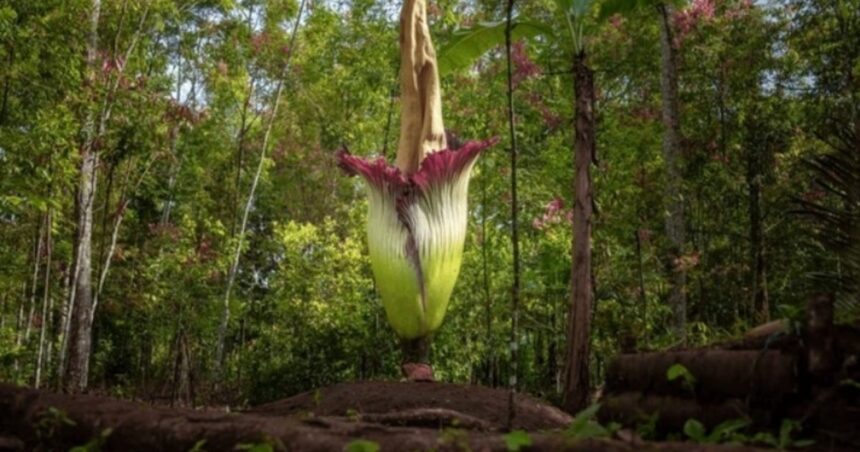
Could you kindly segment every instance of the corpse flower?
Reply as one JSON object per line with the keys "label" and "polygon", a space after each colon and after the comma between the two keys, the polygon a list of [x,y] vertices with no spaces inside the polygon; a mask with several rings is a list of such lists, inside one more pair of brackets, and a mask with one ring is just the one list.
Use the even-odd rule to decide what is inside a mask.
{"label": "corpse flower", "polygon": [[467,195],[471,169],[480,152],[497,141],[493,139],[485,141],[472,141],[456,150],[444,150],[430,154],[423,160],[418,171],[406,176],[396,167],[387,164],[383,158],[367,161],[341,150],[337,156],[339,165],[350,175],[359,175],[365,180],[369,204],[367,232],[369,249],[373,272],[389,322],[400,337],[407,340],[415,340],[429,335],[441,325],[460,269],[467,224]]}
{"label": "corpse flower", "polygon": [[369,203],[367,233],[372,269],[388,320],[401,340],[403,351],[402,371],[409,380],[432,380],[432,369],[429,364],[429,338],[442,322],[459,272],[466,232],[468,183],[472,167],[481,150],[493,144],[495,140],[470,142],[456,149],[448,149],[442,115],[440,86],[435,52],[428,26],[425,0],[403,0],[400,21],[400,100],[401,114],[400,135],[395,165],[388,165],[383,158],[370,161],[354,156],[343,150],[337,153],[338,165],[348,173],[361,176],[365,180]]}

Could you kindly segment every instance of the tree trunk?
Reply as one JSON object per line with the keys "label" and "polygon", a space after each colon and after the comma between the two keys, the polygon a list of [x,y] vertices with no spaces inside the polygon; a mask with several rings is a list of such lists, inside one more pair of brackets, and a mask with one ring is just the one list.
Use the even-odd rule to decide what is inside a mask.
{"label": "tree trunk", "polygon": [[760,153],[765,150],[752,148],[747,150],[748,155],[747,182],[749,193],[748,208],[750,223],[749,235],[750,241],[750,262],[752,270],[752,304],[755,324],[767,323],[770,319],[770,313],[769,302],[767,294],[763,231],[761,209],[761,181],[762,177]]}
{"label": "tree trunk", "polygon": [[237,273],[248,219],[262,171],[268,149],[270,135],[277,115],[284,83],[283,79],[286,75],[289,68],[290,60],[289,56],[294,54],[297,32],[305,6],[306,0],[301,1],[294,27],[291,34],[289,47],[290,51],[284,65],[281,77],[278,83],[273,101],[271,115],[264,134],[259,160],[245,207],[239,231],[237,244],[229,272],[222,310],[221,321],[219,326],[216,347],[216,360],[215,367],[216,379],[220,380],[223,375],[223,371],[226,346],[226,337],[230,316],[230,297]]}
{"label": "tree trunk", "polygon": [[678,92],[678,78],[676,56],[670,19],[671,9],[665,4],[659,4],[658,9],[661,21],[661,87],[662,117],[664,131],[662,147],[666,170],[666,183],[665,194],[668,214],[665,219],[666,234],[669,242],[669,252],[667,258],[667,265],[670,275],[669,305],[673,313],[672,326],[677,336],[682,342],[686,340],[687,305],[685,288],[686,284],[686,271],[678,265],[680,257],[684,255],[685,238],[680,146],[681,137]]}
{"label": "tree trunk", "polygon": [[46,334],[49,327],[48,317],[49,313],[50,282],[52,251],[52,213],[50,209],[46,212],[46,226],[45,230],[46,254],[43,290],[43,296],[41,314],[41,322],[39,338],[38,352],[34,380],[34,385],[37,389],[40,387],[45,351]]}
{"label": "tree trunk", "polygon": [[57,357],[55,373],[57,377],[57,387],[61,389],[65,369],[65,365],[68,346],[68,338],[70,323],[70,303],[72,299],[71,293],[72,277],[74,273],[76,247],[73,247],[73,254],[64,273],[62,290],[60,294],[61,304],[59,310],[60,315]]}
{"label": "tree trunk", "polygon": [[507,114],[510,144],[511,172],[511,221],[513,273],[510,348],[511,372],[509,384],[510,388],[508,404],[509,409],[507,423],[508,427],[512,426],[515,415],[515,393],[518,387],[519,342],[518,337],[518,324],[520,297],[520,268],[518,214],[517,160],[518,154],[515,126],[515,114],[513,98],[512,36],[514,0],[508,0],[505,33],[506,42],[507,84]]}
{"label": "tree trunk", "polygon": [[[487,210],[488,206],[487,189],[487,178],[482,175],[481,182],[481,226],[482,280],[485,315],[484,321],[485,325],[485,340],[488,345],[487,349],[485,375],[484,385],[495,386],[493,378],[495,371],[494,367],[495,359],[495,352],[492,339],[492,303],[490,287],[489,259],[488,254],[490,245],[488,237],[487,218],[488,220]],[[486,160],[482,159],[480,164],[482,169],[481,174],[485,174],[484,169]]]}
{"label": "tree trunk", "polygon": [[44,234],[45,224],[47,220],[46,216],[41,217],[37,231],[36,244],[34,251],[34,261],[32,280],[30,290],[29,307],[29,311],[26,318],[26,323],[24,337],[24,344],[29,343],[37,302],[36,298],[39,280],[39,269],[43,252],[44,240]]}
{"label": "tree trunk", "polygon": [[[68,340],[68,357],[65,370],[64,389],[68,392],[81,392],[86,389],[87,385],[92,335],[92,319],[91,315],[92,297],[92,241],[93,209],[95,198],[99,157],[97,148],[94,124],[95,118],[94,110],[89,110],[84,126],[85,141],[81,149],[81,163],[79,181],[77,231],[77,259],[69,310],[71,323]],[[98,28],[101,0],[92,0],[87,51],[88,81],[93,84],[97,63],[98,41]]]}
{"label": "tree trunk", "polygon": [[594,75],[587,63],[587,56],[584,50],[576,55],[574,61],[575,116],[574,179],[574,196],[571,286],[571,294],[567,336],[568,348],[565,366],[565,382],[563,394],[563,408],[572,414],[588,406],[590,389],[589,361],[590,357],[590,327],[592,317],[593,293],[591,242],[593,199],[592,184],[590,170],[596,146],[595,135],[594,100]]}

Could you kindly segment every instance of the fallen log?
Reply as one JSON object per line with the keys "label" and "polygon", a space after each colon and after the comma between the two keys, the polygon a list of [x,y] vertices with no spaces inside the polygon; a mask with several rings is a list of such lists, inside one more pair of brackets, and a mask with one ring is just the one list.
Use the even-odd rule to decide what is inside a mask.
{"label": "fallen log", "polygon": [[[622,354],[612,361],[607,370],[606,393],[639,392],[650,395],[673,395],[681,397],[689,397],[705,401],[716,401],[728,398],[744,398],[753,393],[757,399],[779,399],[798,391],[797,359],[794,355],[777,350],[761,351],[739,350],[690,350],[672,352],[632,354]],[[690,388],[682,378],[670,382],[666,373],[673,364],[682,364],[696,380]]]}

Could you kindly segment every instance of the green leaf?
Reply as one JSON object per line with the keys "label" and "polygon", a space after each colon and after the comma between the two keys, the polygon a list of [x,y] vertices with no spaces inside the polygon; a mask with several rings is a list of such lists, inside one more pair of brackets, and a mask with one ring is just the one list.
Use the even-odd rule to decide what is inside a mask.
{"label": "green leaf", "polygon": [[81,446],[77,446],[70,449],[70,452],[97,452],[101,451],[108,437],[112,434],[112,428],[108,428],[101,431],[98,436],[97,436],[85,444]]}
{"label": "green leaf", "polygon": [[801,448],[808,447],[816,443],[815,442],[815,441],[810,439],[806,439],[804,440],[800,440],[794,441],[791,445],[792,447],[797,448]]}
{"label": "green leaf", "polygon": [[261,443],[252,443],[240,444],[236,445],[235,450],[239,450],[251,452],[273,452],[274,450],[273,446],[267,442]]}
{"label": "green leaf", "polygon": [[515,430],[503,436],[508,451],[515,452],[520,451],[524,447],[532,445],[532,439],[527,432],[520,430]]}
{"label": "green leaf", "polygon": [[702,423],[695,419],[688,419],[685,424],[683,428],[684,433],[692,440],[701,443],[705,443],[707,439],[707,435],[705,427]]}
{"label": "green leaf", "polygon": [[679,379],[683,379],[684,386],[691,390],[695,384],[696,380],[695,376],[684,366],[680,363],[676,363],[670,367],[667,371],[667,379],[670,381],[674,381]]}
{"label": "green leaf", "polygon": [[607,0],[601,3],[598,17],[601,22],[617,14],[622,15],[627,15],[644,5],[648,0]]}
{"label": "green leaf", "polygon": [[600,404],[594,404],[580,412],[575,416],[571,424],[565,431],[567,435],[577,439],[584,439],[606,437],[610,436],[613,430],[605,427],[601,425],[593,419],[596,415],[600,408]]}
{"label": "green leaf", "polygon": [[708,443],[719,443],[736,431],[746,427],[751,423],[747,420],[743,419],[734,419],[725,421],[714,427],[713,431],[708,435],[707,440]]}
{"label": "green leaf", "polygon": [[347,452],[379,452],[380,448],[376,442],[361,439],[357,439],[352,441],[346,445],[347,446],[343,449]]}
{"label": "green leaf", "polygon": [[[448,42],[439,49],[438,56],[438,61],[440,77],[468,67],[475,62],[478,58],[491,49],[496,46],[504,44],[506,22],[484,22],[467,29],[456,31]],[[515,19],[512,23],[511,36],[513,40],[531,38],[540,35],[548,36],[552,35],[552,29],[548,25],[532,21],[522,21]]]}
{"label": "green leaf", "polygon": [[781,424],[780,428],[779,437],[779,444],[780,448],[788,448],[791,444],[791,438],[792,432],[800,427],[800,423],[796,421],[789,419],[784,419]]}

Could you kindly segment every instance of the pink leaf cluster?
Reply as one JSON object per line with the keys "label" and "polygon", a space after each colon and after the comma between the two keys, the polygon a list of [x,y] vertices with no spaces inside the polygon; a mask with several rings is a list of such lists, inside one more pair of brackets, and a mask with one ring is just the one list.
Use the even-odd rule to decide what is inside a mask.
{"label": "pink leaf cluster", "polygon": [[712,20],[715,15],[715,5],[714,0],[693,0],[689,7],[676,12],[673,19],[676,32],[675,39],[675,45],[679,46],[683,39],[701,22]]}
{"label": "pink leaf cluster", "polygon": [[544,213],[539,217],[535,218],[532,222],[532,227],[537,230],[543,230],[552,225],[562,223],[564,220],[571,224],[573,220],[573,211],[564,209],[564,202],[560,197],[556,197],[545,206]]}
{"label": "pink leaf cluster", "polygon": [[541,69],[528,55],[523,41],[519,41],[514,43],[511,49],[511,58],[514,68],[512,80],[513,84],[515,87],[527,79],[537,76],[541,74]]}

